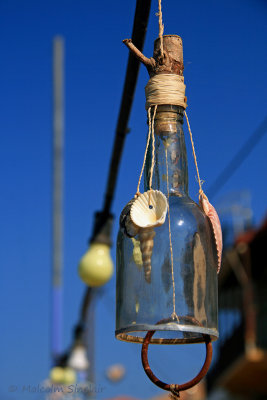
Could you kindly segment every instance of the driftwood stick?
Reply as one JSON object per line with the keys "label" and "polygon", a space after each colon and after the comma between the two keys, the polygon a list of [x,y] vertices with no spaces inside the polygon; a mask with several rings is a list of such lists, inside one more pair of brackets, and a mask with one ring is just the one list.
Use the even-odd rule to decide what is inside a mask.
{"label": "driftwood stick", "polygon": [[174,74],[182,76],[184,67],[183,64],[183,51],[182,40],[179,36],[175,35],[164,35],[163,38],[164,51],[162,56],[161,49],[161,42],[159,37],[154,43],[154,49],[153,58],[148,58],[141,53],[138,49],[133,43],[131,39],[127,39],[123,40],[123,42],[138,60],[143,63],[146,67],[148,71],[150,78],[158,74]]}
{"label": "driftwood stick", "polygon": [[155,60],[152,58],[148,58],[145,56],[144,56],[142,52],[138,50],[134,44],[133,44],[131,39],[126,39],[122,41],[136,57],[139,61],[143,63],[148,69],[152,69],[155,65]]}

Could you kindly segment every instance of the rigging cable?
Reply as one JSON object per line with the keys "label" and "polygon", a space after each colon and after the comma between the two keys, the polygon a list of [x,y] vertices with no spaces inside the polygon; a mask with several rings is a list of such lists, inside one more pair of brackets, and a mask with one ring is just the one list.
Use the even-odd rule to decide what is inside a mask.
{"label": "rigging cable", "polygon": [[214,197],[217,193],[226,183],[235,172],[249,155],[261,138],[266,134],[267,130],[267,115],[264,120],[247,140],[236,154],[230,161],[222,171],[214,182],[210,186],[207,191],[208,197],[210,198]]}

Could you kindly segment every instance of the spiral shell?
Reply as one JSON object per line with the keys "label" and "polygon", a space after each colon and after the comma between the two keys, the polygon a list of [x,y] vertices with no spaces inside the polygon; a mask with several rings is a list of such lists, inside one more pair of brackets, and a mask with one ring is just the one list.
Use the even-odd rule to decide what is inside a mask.
{"label": "spiral shell", "polygon": [[168,205],[167,204],[167,200],[164,194],[157,190],[150,190],[142,194],[136,195],[135,198],[129,201],[122,211],[120,218],[120,226],[123,231],[128,237],[132,238],[138,234],[139,234],[139,241],[133,240],[134,249],[133,254],[136,265],[140,265],[140,252],[144,271],[145,279],[149,284],[151,281],[151,261],[154,244],[154,240],[155,232],[153,228],[164,224],[166,217]]}
{"label": "spiral shell", "polygon": [[131,205],[130,212],[131,221],[137,226],[141,228],[157,227],[161,225],[165,222],[167,211],[167,200],[164,194],[157,190],[150,190],[136,197]]}
{"label": "spiral shell", "polygon": [[211,223],[214,236],[216,245],[218,262],[217,269],[217,273],[219,273],[221,265],[222,249],[223,245],[222,238],[222,233],[220,221],[217,213],[214,207],[209,203],[208,199],[205,195],[201,195],[200,198],[200,204],[204,212],[207,216],[209,219]]}
{"label": "spiral shell", "polygon": [[140,229],[139,235],[140,247],[142,255],[143,266],[144,268],[144,273],[146,282],[151,283],[151,261],[154,244],[154,240],[155,232],[153,228],[147,228],[145,229]]}

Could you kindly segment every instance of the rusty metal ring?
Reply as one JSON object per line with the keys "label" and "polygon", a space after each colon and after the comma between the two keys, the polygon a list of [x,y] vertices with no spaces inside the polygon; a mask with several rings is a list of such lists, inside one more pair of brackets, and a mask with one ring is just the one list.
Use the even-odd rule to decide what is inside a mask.
{"label": "rusty metal ring", "polygon": [[203,334],[203,337],[205,341],[206,347],[206,357],[203,365],[199,373],[191,380],[183,384],[168,384],[160,380],[155,376],[150,367],[148,360],[148,348],[150,341],[156,330],[152,330],[147,332],[143,342],[141,354],[142,364],[145,372],[150,380],[156,385],[162,389],[170,391],[176,394],[187,389],[191,388],[197,384],[204,378],[207,373],[211,363],[212,359],[212,345],[210,336]]}

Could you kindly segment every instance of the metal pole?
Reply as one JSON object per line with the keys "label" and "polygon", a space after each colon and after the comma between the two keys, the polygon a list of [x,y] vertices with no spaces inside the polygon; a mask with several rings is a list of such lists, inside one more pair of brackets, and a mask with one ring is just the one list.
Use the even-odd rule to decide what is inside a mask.
{"label": "metal pole", "polygon": [[53,41],[53,249],[52,272],[52,357],[54,362],[61,351],[62,327],[62,276],[63,254],[62,242],[63,232],[63,215],[62,211],[63,199],[63,159],[64,137],[64,112],[63,73],[64,51],[64,43],[62,37],[55,37]]}

